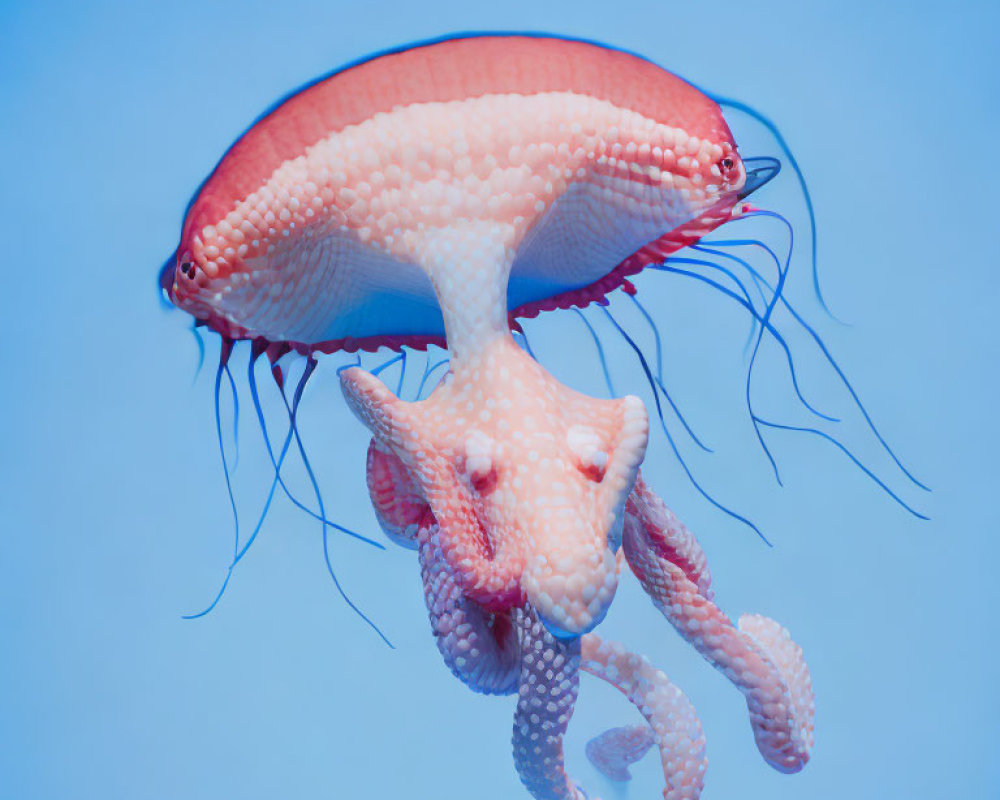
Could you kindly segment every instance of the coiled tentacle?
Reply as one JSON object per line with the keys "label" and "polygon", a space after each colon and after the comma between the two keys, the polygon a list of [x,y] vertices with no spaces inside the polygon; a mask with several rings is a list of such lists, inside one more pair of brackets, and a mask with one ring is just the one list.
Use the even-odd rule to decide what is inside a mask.
{"label": "coiled tentacle", "polygon": [[670,532],[655,513],[647,514],[648,503],[630,501],[624,527],[623,548],[629,564],[656,606],[686,640],[716,668],[730,679],[745,696],[758,749],[769,765],[782,772],[798,772],[807,763],[812,742],[814,708],[810,676],[800,649],[780,625],[764,617],[745,616],[736,627],[702,591],[686,570],[664,555],[673,549]]}
{"label": "coiled tentacle", "polygon": [[612,730],[588,742],[587,753],[592,762],[614,780],[628,780],[627,765],[639,759],[653,743],[658,747],[666,785],[663,791],[664,800],[697,800],[702,790],[707,763],[704,734],[694,709],[687,697],[644,657],[630,652],[618,643],[605,641],[593,633],[583,636],[581,656],[581,669],[609,682],[625,694],[645,718],[646,725]]}
{"label": "coiled tentacle", "polygon": [[690,531],[648,486],[640,472],[626,504],[626,512],[647,530],[646,537],[657,557],[668,561],[682,571],[687,579],[697,587],[698,592],[708,600],[714,599],[711,587],[712,578],[703,549]]}
{"label": "coiled tentacle", "polygon": [[418,535],[420,564],[425,598],[436,643],[450,671],[472,690],[485,694],[512,694],[518,687],[521,668],[521,658],[517,633],[512,624],[509,612],[490,613],[466,597],[442,553],[438,527],[432,524],[421,528]]}
{"label": "coiled tentacle", "polygon": [[637,724],[609,729],[588,741],[585,750],[587,757],[596,768],[611,780],[622,782],[630,780],[632,776],[628,768],[632,764],[642,759],[655,742],[655,735],[652,728],[645,724]]}

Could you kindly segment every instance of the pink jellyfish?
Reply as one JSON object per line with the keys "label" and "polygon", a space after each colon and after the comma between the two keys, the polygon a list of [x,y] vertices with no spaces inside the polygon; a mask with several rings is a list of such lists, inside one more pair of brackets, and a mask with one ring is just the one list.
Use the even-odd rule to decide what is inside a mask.
{"label": "pink jellyfish", "polygon": [[[681,79],[642,58],[586,42],[545,37],[504,35],[453,39],[399,50],[350,66],[294,94],[260,119],[228,151],[189,206],[177,252],[160,277],[169,300],[224,337],[223,367],[234,340],[252,340],[254,359],[265,352],[274,364],[290,350],[308,357],[307,379],[320,353],[447,346],[449,369],[426,399],[407,402],[359,365],[340,371],[346,402],[372,435],[367,458],[367,481],[376,516],[389,539],[417,551],[433,635],[449,670],[476,692],[517,695],[513,740],[516,771],[534,798],[585,797],[564,769],[562,742],[577,696],[581,670],[612,683],[640,710],[645,726],[612,730],[587,746],[592,760],[612,778],[627,778],[627,766],[655,744],[662,760],[666,798],[697,798],[704,782],[704,737],[686,696],[644,658],[593,633],[609,609],[622,573],[631,571],[670,624],[745,695],[756,745],[769,764],[785,773],[804,767],[812,744],[813,696],[802,652],[775,621],[751,614],[734,624],[713,602],[709,570],[696,540],[638,473],[646,452],[649,416],[638,396],[592,399],[561,384],[515,341],[519,317],[596,303],[618,288],[634,292],[627,278],[750,211],[743,198],[778,172],[776,160],[743,161],[717,103]],[[780,295],[780,283],[766,312],[733,293],[764,330],[778,336],[768,317]]]}

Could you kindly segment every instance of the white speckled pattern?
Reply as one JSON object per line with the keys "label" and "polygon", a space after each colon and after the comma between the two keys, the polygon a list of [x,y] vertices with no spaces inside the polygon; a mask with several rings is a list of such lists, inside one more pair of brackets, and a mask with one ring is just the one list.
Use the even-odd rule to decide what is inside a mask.
{"label": "white speckled pattern", "polygon": [[420,530],[420,562],[425,598],[437,646],[451,672],[473,690],[486,694],[510,694],[517,688],[521,670],[521,654],[516,631],[511,621],[509,612],[503,611],[491,613],[464,595],[442,553],[438,527],[431,523]]}
{"label": "white speckled pattern", "polygon": [[515,611],[513,615],[518,632],[522,655],[522,664],[512,741],[515,767],[522,782],[536,800],[587,800],[587,795],[573,783],[565,771],[562,740],[571,719],[579,689],[579,678],[581,642],[579,638],[565,640],[554,637],[539,619],[530,606]]}
{"label": "white speckled pattern", "polygon": [[[547,92],[528,96],[499,94],[443,103],[419,103],[401,107],[332,133],[283,164],[224,216],[194,233],[181,259],[197,266],[195,272],[178,274],[172,292],[175,302],[199,318],[219,317],[244,335],[304,343],[393,335],[442,335],[442,317],[477,298],[479,310],[502,312],[595,282],[649,242],[687,223],[741,186],[746,174],[728,141],[711,142],[608,102],[572,92]],[[472,292],[470,281],[478,286],[492,280],[504,294],[500,306]],[[465,340],[454,327],[447,335],[449,348],[462,347]],[[717,164],[726,155],[736,164],[723,175]],[[506,271],[513,273],[508,301]]]}
{"label": "white speckled pattern", "polygon": [[596,634],[588,634],[582,641],[582,669],[611,683],[628,697],[646,720],[646,725],[617,730],[610,737],[606,734],[588,744],[587,753],[600,768],[607,767],[615,780],[629,780],[627,765],[642,757],[651,744],[657,745],[665,780],[664,800],[697,800],[702,790],[707,763],[704,734],[694,709],[687,697],[644,657],[630,652],[618,643],[602,641]]}
{"label": "white speckled pattern", "polygon": [[378,488],[386,478],[405,473],[415,488],[403,484],[400,497],[422,496],[439,526],[443,554],[467,596],[495,611],[530,601],[547,624],[560,634],[580,635],[602,620],[617,586],[616,542],[623,508],[645,450],[649,421],[642,403],[634,396],[611,401],[588,398],[561,385],[516,345],[504,328],[467,363],[455,358],[453,368],[425,401],[405,404],[376,378],[356,367],[343,372],[340,379],[350,406],[375,436],[377,450],[398,458],[401,468],[369,465],[369,482],[377,487],[373,496],[380,518],[412,523],[417,513],[387,499],[392,494]]}
{"label": "white speckled pattern", "polygon": [[[575,638],[542,616],[527,599],[494,582],[493,569],[510,579],[506,564],[483,554],[477,564],[446,554],[446,539],[413,471],[375,439],[369,451],[369,484],[377,513],[388,533],[408,546],[418,541],[425,596],[436,641],[448,668],[473,690],[489,694],[520,693],[514,738],[517,772],[536,799],[585,797],[565,772],[561,745],[578,690],[578,668],[615,685],[642,712],[648,727],[607,733],[589,744],[588,753],[597,766],[617,780],[628,780],[627,765],[642,757],[648,744],[657,744],[665,779],[664,800],[696,800],[701,793],[706,765],[704,736],[693,707],[681,691],[645,658],[589,632]],[[712,604],[711,581],[704,554],[693,536],[638,475],[623,509],[623,553],[649,595],[681,634],[745,693],[757,746],[770,764],[782,772],[798,771],[807,762],[812,742],[813,701],[810,678],[801,651],[780,625],[760,615],[744,615],[736,627]],[[471,494],[496,491],[495,471],[508,468],[495,441],[479,430],[464,439],[463,464],[453,467],[468,476]],[[476,515],[483,504],[472,498],[462,532],[466,536],[485,535],[495,556],[510,549],[501,543],[511,529],[485,527]],[[594,452],[593,431],[585,426],[571,426],[567,445],[585,476],[595,462],[580,455]],[[373,407],[361,413],[383,437],[398,424]],[[463,568],[484,570],[476,580],[477,593],[467,592],[459,581]],[[532,546],[532,537],[521,535],[519,547]],[[517,498],[526,485],[522,482],[513,495]],[[564,581],[584,592],[587,586]],[[525,507],[533,507],[527,491]],[[541,706],[543,697],[556,698]]]}
{"label": "white speckled pattern", "polygon": [[683,566],[671,561],[663,523],[666,518],[645,512],[656,507],[644,498],[635,503],[631,498],[624,526],[623,549],[630,566],[657,607],[682,636],[745,694],[755,740],[762,755],[771,766],[782,772],[797,772],[807,764],[813,742],[814,706],[810,675],[800,648],[792,641],[787,631],[771,619],[754,614],[742,617],[737,628],[715,605],[705,591],[694,582]]}
{"label": "white speckled pattern", "polygon": [[630,765],[642,759],[655,742],[655,735],[652,728],[646,723],[609,729],[588,741],[585,750],[588,758],[595,768],[611,780],[625,782],[631,779]]}

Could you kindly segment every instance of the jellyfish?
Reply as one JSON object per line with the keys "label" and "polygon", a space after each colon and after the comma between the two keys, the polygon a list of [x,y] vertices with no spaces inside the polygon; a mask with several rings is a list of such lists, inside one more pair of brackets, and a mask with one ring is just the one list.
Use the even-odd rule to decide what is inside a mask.
{"label": "jellyfish", "polygon": [[[758,333],[786,345],[773,321],[787,267],[775,254],[779,278],[771,281],[734,254],[729,241],[699,245],[714,229],[758,213],[745,199],[780,170],[776,158],[742,158],[717,101],[649,60],[591,42],[537,35],[479,35],[413,45],[351,65],[292,94],[257,120],[226,153],[187,208],[179,246],[160,274],[160,285],[171,302],[224,340],[216,396],[235,342],[251,342],[251,364],[266,355],[284,392],[286,355],[304,356],[307,365],[288,405],[290,429],[280,453],[268,443],[278,485],[283,457],[298,438],[294,411],[320,354],[359,354],[338,371],[346,404],[371,434],[366,466],[369,495],[378,523],[390,541],[416,551],[432,633],[448,670],[476,693],[517,697],[512,741],[516,773],[535,799],[586,797],[564,768],[563,741],[585,672],[616,686],[643,715],[643,725],[614,729],[590,741],[587,755],[609,778],[628,779],[628,765],[656,746],[669,800],[700,797],[706,765],[704,736],[693,708],[681,691],[646,658],[597,634],[621,579],[636,579],[669,623],[745,696],[755,742],[766,762],[783,773],[803,769],[813,742],[813,693],[802,651],[778,622],[748,614],[734,622],[715,605],[706,558],[696,539],[642,478],[651,416],[637,395],[592,398],[558,382],[532,355],[519,321],[548,311],[605,307],[607,295],[622,289],[638,303],[630,277],[649,267],[709,282],[747,311]],[[360,353],[425,350],[446,347],[448,360],[425,368],[416,399],[407,400],[361,364]],[[661,398],[670,403],[662,375],[636,347],[662,422]],[[765,302],[758,302],[740,281],[722,282],[740,268]],[[336,529],[321,503],[309,512]]]}

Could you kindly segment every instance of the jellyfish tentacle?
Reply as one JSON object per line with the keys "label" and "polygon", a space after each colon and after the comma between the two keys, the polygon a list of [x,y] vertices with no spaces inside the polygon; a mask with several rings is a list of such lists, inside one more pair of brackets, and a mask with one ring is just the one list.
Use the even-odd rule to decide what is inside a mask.
{"label": "jellyfish tentacle", "polygon": [[533,359],[537,361],[537,359],[530,345],[530,343],[526,334],[518,325],[518,330],[512,330],[512,334],[515,340]]}
{"label": "jellyfish tentacle", "polygon": [[614,398],[617,394],[611,378],[604,350],[601,341],[589,320],[584,315],[580,309],[574,307],[572,309],[584,324],[588,330],[591,337],[596,347],[604,375],[606,385],[610,396]]}
{"label": "jellyfish tentacle", "polygon": [[729,678],[745,696],[757,747],[766,761],[780,772],[798,772],[807,763],[812,742],[813,709],[811,680],[800,649],[792,642],[787,632],[771,619],[762,624],[757,618],[749,618],[739,627],[735,626],[700,588],[683,567],[670,560],[669,531],[659,529],[655,516],[643,516],[649,504],[631,502],[624,526],[623,547],[627,561],[658,609],[688,642],[717,669]]}
{"label": "jellyfish tentacle", "polygon": [[712,578],[705,554],[696,538],[666,505],[663,500],[650,489],[640,473],[637,477],[626,506],[627,513],[639,524],[647,529],[646,537],[657,556],[670,562],[682,570],[689,581],[696,585],[699,593],[709,600],[714,599],[711,587]]}
{"label": "jellyfish tentacle", "polygon": [[758,750],[770,765],[781,772],[797,772],[807,763],[812,742],[812,685],[802,652],[782,627],[765,617],[745,617],[737,628],[713,602],[705,582],[693,580],[688,553],[677,547],[677,531],[667,524],[674,516],[664,517],[665,506],[642,483],[629,501],[622,544],[627,562],[658,609],[686,640],[745,695]]}
{"label": "jellyfish tentacle", "polygon": [[436,644],[449,670],[472,690],[485,694],[512,694],[518,687],[521,662],[517,633],[511,621],[509,612],[490,613],[465,596],[442,553],[439,527],[431,522],[419,529],[419,554],[425,599]]}
{"label": "jellyfish tentacle", "polygon": [[767,428],[814,435],[833,444],[840,451],[888,496],[905,510],[915,517],[926,521],[930,519],[928,516],[918,511],[907,503],[843,444],[835,437],[825,432],[815,428],[778,423],[757,417],[757,422]]}
{"label": "jellyfish tentacle", "polygon": [[[830,422],[840,422],[839,418],[822,412],[807,400],[800,386],[791,350],[785,338],[779,333],[775,323],[770,322],[767,331],[784,352],[793,388],[799,400],[808,411],[820,418]],[[691,259],[669,258],[663,264],[691,264],[697,266],[705,266],[722,272],[732,278],[742,288],[743,300],[735,298],[749,313],[751,319],[752,331],[756,332],[757,323],[762,320],[762,316],[751,300],[745,288],[732,271],[708,259]],[[764,297],[761,278],[745,260],[720,250],[695,245],[690,249],[743,264],[748,269],[762,297]],[[751,335],[744,348],[745,353],[755,338]],[[780,299],[785,307],[790,305],[783,294]],[[765,307],[768,300],[764,299]]]}
{"label": "jellyfish tentacle", "polygon": [[[285,495],[294,506],[315,519],[323,522],[325,526],[333,528],[351,537],[380,549],[385,549],[383,545],[326,518],[304,504],[289,488],[281,474],[281,468],[287,448],[290,444],[293,433],[291,424],[280,456],[276,458],[272,445],[257,386],[255,370],[256,361],[264,351],[256,341],[252,347],[251,356],[248,365],[248,383],[252,401],[267,453],[274,472],[274,479],[282,489]],[[239,558],[245,550],[246,546],[240,553]]]}
{"label": "jellyfish tentacle", "polygon": [[516,535],[493,536],[481,519],[473,499],[451,467],[440,459],[434,459],[421,466],[431,476],[424,492],[439,526],[442,553],[467,596],[492,611],[501,611],[523,602],[524,592],[521,586],[525,560],[520,541]]}
{"label": "jellyfish tentacle", "polygon": [[373,438],[369,444],[366,473],[368,490],[377,519],[384,532],[393,542],[409,549],[417,549],[417,528],[430,509],[402,461],[390,451]]}
{"label": "jellyfish tentacle", "polygon": [[224,339],[221,346],[219,363],[214,381],[214,408],[216,436],[224,473],[227,490],[234,522],[234,557],[238,553],[240,544],[239,517],[231,480],[231,470],[226,453],[222,431],[220,407],[220,396],[221,382],[223,374],[229,374],[229,361],[232,353],[234,342],[228,339]]}
{"label": "jellyfish tentacle", "polygon": [[447,366],[450,360],[447,358],[442,358],[434,364],[425,369],[424,373],[420,381],[415,398],[418,402],[420,400],[425,386],[431,375],[442,366]]}
{"label": "jellyfish tentacle", "polygon": [[732,98],[709,94],[721,106],[726,106],[740,111],[757,120],[770,131],[787,157],[791,168],[795,174],[803,194],[810,226],[812,277],[814,293],[823,310],[835,321],[844,324],[829,308],[820,286],[817,257],[817,227],[812,199],[803,173],[791,150],[776,124],[763,114],[748,104]]}
{"label": "jellyfish tentacle", "polygon": [[655,735],[652,728],[645,724],[637,724],[609,729],[588,741],[585,749],[587,757],[596,768],[609,779],[619,782],[628,782],[632,776],[628,768],[632,764],[642,759],[655,742]]}
{"label": "jellyfish tentacle", "polygon": [[[220,407],[220,398],[222,375],[228,372],[228,363],[231,356],[234,342],[229,339],[222,339],[220,358],[214,381],[214,411],[216,435],[234,527],[234,560],[240,551],[240,536],[239,515],[232,484],[232,477],[223,437]],[[202,611],[181,616],[185,619],[194,619],[202,617],[211,612],[222,598],[232,575],[232,561],[220,588],[211,603]]]}
{"label": "jellyfish tentacle", "polygon": [[363,369],[353,367],[341,373],[341,385],[348,403],[354,413],[370,430],[382,449],[393,454],[414,482],[419,494],[430,508],[439,527],[443,555],[467,596],[493,611],[504,610],[523,601],[521,582],[525,562],[518,537],[513,535],[494,536],[484,523],[482,510],[468,485],[468,476],[462,475],[436,440],[437,426],[421,418],[418,405],[402,401],[376,377]]}
{"label": "jellyfish tentacle", "polygon": [[[921,519],[929,518],[911,507],[889,488],[887,484],[857,458],[835,437],[818,429],[774,423],[766,420],[754,414],[755,423],[765,427],[813,434],[828,441],[840,450],[892,499],[913,515]],[[664,265],[655,268],[660,271],[681,275],[704,283],[733,299],[752,313],[757,313],[728,288],[701,274]],[[798,316],[791,306],[786,306],[793,315],[810,334],[826,355],[828,361],[838,374],[871,426],[871,422],[852,387],[847,382],[846,378],[816,333]],[[929,491],[927,487],[917,481],[906,470],[891,451],[887,450],[902,471],[917,485]],[[786,346],[773,327],[773,323],[768,323],[768,330],[789,353]],[[883,445],[884,450],[887,446],[877,430],[872,429]]]}
{"label": "jellyfish tentacle", "polygon": [[613,729],[590,741],[587,746],[587,755],[597,768],[615,780],[629,780],[627,766],[642,757],[652,744],[657,744],[666,785],[663,791],[664,800],[697,800],[702,791],[707,763],[704,732],[693,706],[681,690],[671,683],[665,674],[653,666],[647,658],[631,652],[616,642],[605,641],[593,633],[583,636],[581,652],[581,669],[612,684],[634,704],[646,720],[646,725]]}
{"label": "jellyfish tentacle", "polygon": [[[788,688],[793,718],[798,725],[792,734],[793,739],[804,749],[806,761],[813,744],[813,720],[815,709],[811,678],[801,647],[791,637],[789,632],[775,620],[759,614],[744,614],[738,618],[737,625],[742,635],[751,641],[778,670]],[[805,762],[789,769],[776,765],[779,771],[790,772],[799,771]]]}
{"label": "jellyfish tentacle", "polygon": [[[288,423],[296,442],[300,457],[312,487],[317,503],[320,517],[325,521],[326,513],[322,493],[304,446],[297,424],[297,412],[305,387],[317,365],[315,357],[310,357],[294,391],[291,404],[280,382],[281,396],[288,415]],[[329,543],[329,528],[326,522],[322,522],[322,547],[324,560],[327,571],[337,591],[351,610],[375,632],[384,643],[394,650],[394,646],[377,624],[362,611],[351,598],[343,587],[334,569],[331,559]]]}
{"label": "jellyfish tentacle", "polygon": [[239,397],[236,383],[229,365],[227,363],[224,368],[231,391],[232,402],[233,406],[233,419],[232,423],[234,452],[232,469],[235,470],[239,462]]}
{"label": "jellyfish tentacle", "polygon": [[[650,314],[638,299],[634,293],[625,292],[639,311],[653,334],[655,344],[656,362],[656,368],[654,384],[650,387],[654,392],[658,389],[674,411],[676,416],[697,446],[706,452],[711,453],[713,449],[704,444],[691,427],[668,391],[663,376],[662,353],[662,344],[658,327]],[[624,336],[624,329],[615,323]],[[606,312],[610,317],[610,312]]]}
{"label": "jellyfish tentacle", "polygon": [[[919,480],[905,466],[885,439],[862,402],[857,392],[815,328],[808,323],[783,294],[780,301],[795,320],[808,334],[821,351],[827,361],[837,374],[840,381],[851,396],[853,401],[865,420],[867,426],[896,465],[913,484],[926,491],[931,491],[930,487]],[[709,242],[715,246],[728,246],[745,244],[759,247],[765,250],[773,259],[778,258],[771,248],[759,240],[751,239],[749,240],[721,241]],[[744,262],[747,269],[768,287],[772,288],[768,281],[748,263]]]}
{"label": "jellyfish tentacle", "polygon": [[744,516],[723,505],[705,490],[698,481],[682,455],[665,421],[662,407],[658,394],[653,386],[654,379],[647,361],[641,350],[629,336],[623,331],[615,320],[603,306],[602,310],[623,336],[635,354],[650,386],[661,429],[678,463],[696,491],[712,505],[730,517],[739,521],[752,529],[766,544],[771,545],[757,525]]}
{"label": "jellyfish tentacle", "polygon": [[515,714],[512,743],[516,770],[522,783],[536,800],[586,800],[586,795],[565,772],[563,752],[563,739],[573,712],[579,689],[580,638],[564,640],[556,637],[549,631],[531,606],[523,607],[512,614],[518,633],[522,656],[517,706]]}

